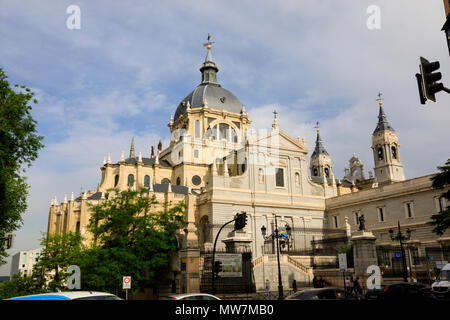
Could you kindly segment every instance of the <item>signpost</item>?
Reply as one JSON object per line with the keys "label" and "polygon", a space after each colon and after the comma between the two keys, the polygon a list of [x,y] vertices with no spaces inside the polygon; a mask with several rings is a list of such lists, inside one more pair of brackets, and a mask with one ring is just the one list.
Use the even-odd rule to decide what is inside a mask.
{"label": "signpost", "polygon": [[348,289],[346,288],[345,277],[345,273],[347,270],[347,257],[346,253],[342,253],[338,255],[339,264],[339,268],[340,272],[343,272],[344,288],[344,289]]}
{"label": "signpost", "polygon": [[221,254],[216,254],[216,261],[218,261],[222,262],[222,271],[220,271],[218,275],[221,277],[242,277],[242,254],[240,253],[235,254],[231,253],[225,253]]}
{"label": "signpost", "polygon": [[129,276],[124,276],[123,279],[123,288],[126,292],[126,300],[128,300],[128,290],[131,289],[131,277]]}

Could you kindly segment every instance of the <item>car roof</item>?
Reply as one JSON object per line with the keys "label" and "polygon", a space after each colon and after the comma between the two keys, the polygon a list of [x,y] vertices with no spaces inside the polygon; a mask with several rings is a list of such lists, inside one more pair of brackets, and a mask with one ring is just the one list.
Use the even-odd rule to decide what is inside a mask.
{"label": "car roof", "polygon": [[308,293],[312,294],[313,293],[331,290],[335,290],[344,291],[344,289],[336,287],[326,287],[322,288],[308,288],[301,290],[286,297],[286,299],[289,299],[298,296],[302,294]]}
{"label": "car roof", "polygon": [[71,300],[80,298],[100,296],[115,296],[112,294],[104,292],[86,291],[69,291],[65,292],[58,292],[39,294],[23,296],[15,297],[6,300],[47,300],[45,299],[52,300]]}
{"label": "car roof", "polygon": [[171,297],[178,298],[178,299],[190,296],[209,296],[213,297],[218,298],[218,297],[211,294],[205,293],[187,293],[183,294],[179,294],[169,295],[169,297]]}

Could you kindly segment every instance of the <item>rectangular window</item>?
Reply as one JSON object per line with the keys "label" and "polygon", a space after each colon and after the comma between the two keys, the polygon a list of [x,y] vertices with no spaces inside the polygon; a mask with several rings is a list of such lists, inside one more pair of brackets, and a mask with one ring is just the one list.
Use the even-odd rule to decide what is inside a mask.
{"label": "rectangular window", "polygon": [[201,121],[197,120],[195,122],[195,138],[200,138],[200,122]]}
{"label": "rectangular window", "polygon": [[284,187],[284,169],[280,168],[276,168],[276,186],[279,187]]}
{"label": "rectangular window", "polygon": [[440,197],[438,198],[439,212],[441,212],[445,210],[445,204],[444,200],[445,201],[444,197]]}
{"label": "rectangular window", "polygon": [[194,158],[198,158],[199,156],[199,151],[198,150],[194,150]]}
{"label": "rectangular window", "polygon": [[412,218],[413,216],[413,203],[411,202],[406,202],[405,205],[405,213],[407,218]]}
{"label": "rectangular window", "polygon": [[386,221],[385,220],[385,211],[383,207],[379,207],[378,210],[379,221],[382,222]]}
{"label": "rectangular window", "polygon": [[339,224],[338,226],[338,216],[333,216],[334,227],[337,228],[338,228]]}

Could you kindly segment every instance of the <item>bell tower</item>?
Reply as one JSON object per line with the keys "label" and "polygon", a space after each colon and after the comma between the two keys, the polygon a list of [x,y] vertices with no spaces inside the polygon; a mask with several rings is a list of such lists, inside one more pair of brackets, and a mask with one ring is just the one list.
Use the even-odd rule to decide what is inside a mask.
{"label": "bell tower", "polygon": [[334,182],[334,176],[332,170],[332,164],[331,157],[325,149],[321,138],[319,132],[320,132],[319,125],[318,121],[316,125],[317,136],[314,150],[311,156],[310,165],[311,177],[320,177],[323,181],[327,181],[327,179],[332,179]]}
{"label": "bell tower", "polygon": [[377,125],[372,135],[372,145],[375,167],[374,166],[375,177],[378,183],[386,184],[405,180],[404,170],[400,155],[400,146],[398,136],[394,129],[390,126],[383,109],[383,104],[381,96],[381,92],[378,95],[379,112]]}

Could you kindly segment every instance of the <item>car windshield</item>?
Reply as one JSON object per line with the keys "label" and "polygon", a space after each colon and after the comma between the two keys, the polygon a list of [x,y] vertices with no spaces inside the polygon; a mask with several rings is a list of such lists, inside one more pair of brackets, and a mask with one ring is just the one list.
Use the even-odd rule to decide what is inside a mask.
{"label": "car windshield", "polygon": [[440,281],[450,281],[450,270],[442,270],[437,280]]}

